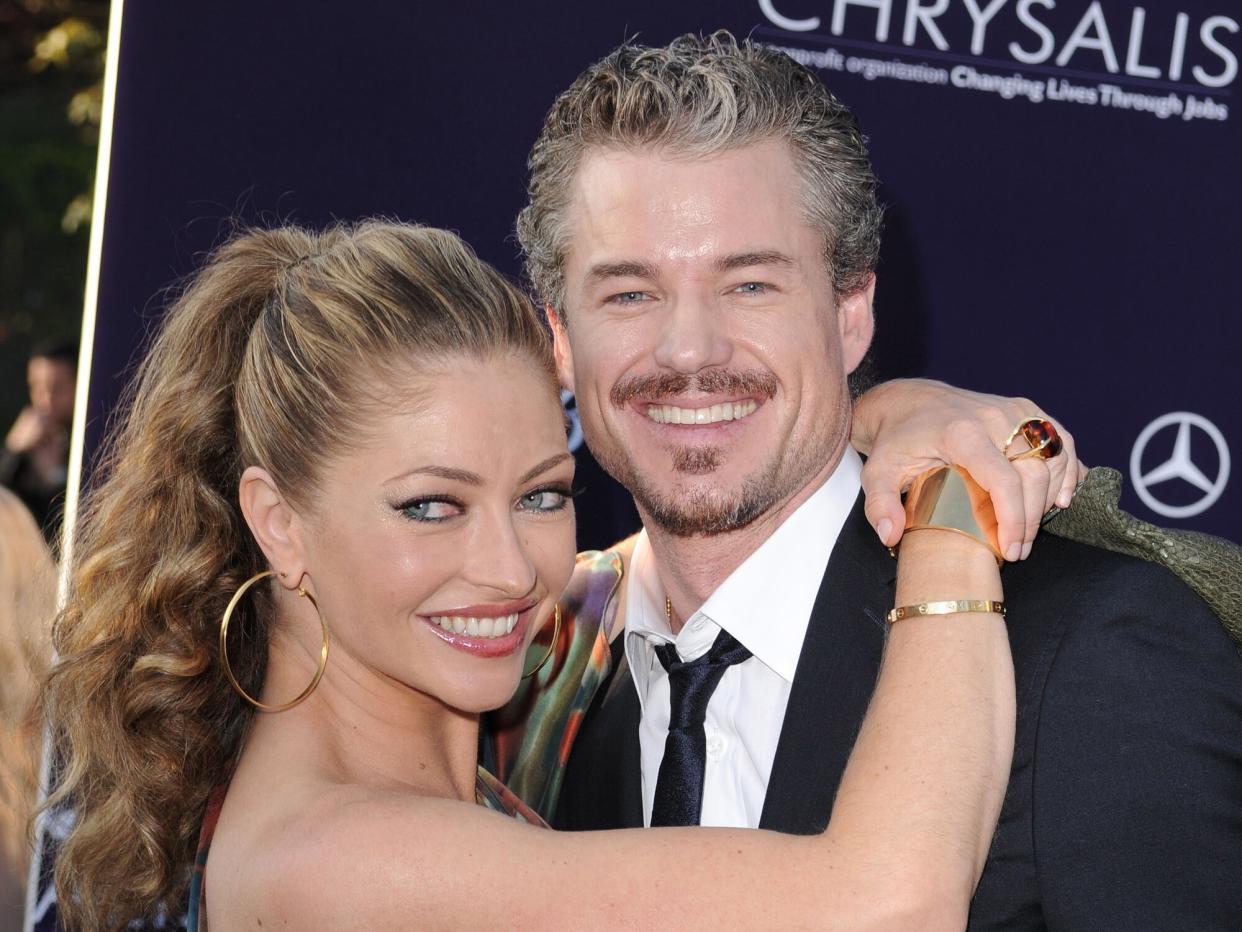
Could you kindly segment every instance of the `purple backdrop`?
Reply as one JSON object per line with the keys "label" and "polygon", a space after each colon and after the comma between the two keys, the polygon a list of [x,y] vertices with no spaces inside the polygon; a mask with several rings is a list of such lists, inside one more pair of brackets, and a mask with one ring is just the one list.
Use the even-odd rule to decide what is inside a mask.
{"label": "purple backdrop", "polygon": [[[1031,395],[1073,428],[1088,462],[1114,464],[1128,473],[1127,507],[1146,518],[1238,538],[1242,491],[1227,475],[1228,447],[1238,449],[1242,290],[1236,272],[1242,220],[1239,115],[1232,113],[1242,35],[1223,0],[1158,11],[1116,2],[1009,0],[765,0],[679,3],[633,2],[604,10],[566,2],[481,10],[394,2],[178,3],[131,0],[126,4],[91,404],[96,429],[112,407],[143,330],[161,309],[160,289],[193,269],[197,257],[224,235],[229,217],[320,222],[380,213],[456,229],[495,265],[518,273],[512,220],[523,199],[525,155],[550,101],[584,65],[630,35],[655,44],[684,31],[725,27],[797,51],[862,118],[890,208],[879,284],[877,358],[881,375],[925,374],[974,388]],[[583,542],[599,544],[631,520],[588,469]]]}

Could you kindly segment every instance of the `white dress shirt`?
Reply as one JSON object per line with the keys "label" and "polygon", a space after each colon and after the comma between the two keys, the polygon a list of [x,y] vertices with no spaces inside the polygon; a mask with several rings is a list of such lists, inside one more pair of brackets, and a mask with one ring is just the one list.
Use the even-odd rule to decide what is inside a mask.
{"label": "white dress shirt", "polygon": [[691,661],[708,651],[722,627],[753,653],[751,659],[727,669],[710,700],[706,715],[706,762],[701,824],[707,826],[758,827],[792,683],[814,603],[832,549],[860,491],[861,459],[850,447],[830,477],[774,531],[772,535],[723,582],[674,637],[665,615],[665,593],[645,530],[639,535],[632,557],[626,593],[625,650],[641,706],[640,737],[644,824],[650,825],[655,787],[670,721],[669,679],[653,648],[673,642],[682,661]]}

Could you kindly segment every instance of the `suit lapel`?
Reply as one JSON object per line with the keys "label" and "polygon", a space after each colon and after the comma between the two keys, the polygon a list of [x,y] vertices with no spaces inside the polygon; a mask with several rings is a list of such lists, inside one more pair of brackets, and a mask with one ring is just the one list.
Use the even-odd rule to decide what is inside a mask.
{"label": "suit lapel", "polygon": [[565,771],[554,827],[567,830],[643,827],[641,784],[641,752],[639,743],[640,705],[624,652],[624,634],[622,630],[611,644],[612,670],[607,681],[601,684],[596,700],[586,714]]}
{"label": "suit lapel", "polygon": [[874,688],[886,633],[884,616],[892,602],[896,567],[866,520],[860,495],[836,542],[821,583],[798,662],[761,817],[760,828],[798,834],[816,833],[826,826],[835,794]]}
{"label": "suit lapel", "polygon": [[[605,703],[615,720],[615,725],[623,731],[603,729],[600,733],[613,735],[612,746],[617,750],[615,777],[616,797],[618,801],[617,824],[623,827],[644,827],[642,798],[640,728],[641,708],[624,649],[625,635],[623,630],[613,643],[614,673],[605,696]],[[615,740],[620,733],[626,736],[624,741]]]}

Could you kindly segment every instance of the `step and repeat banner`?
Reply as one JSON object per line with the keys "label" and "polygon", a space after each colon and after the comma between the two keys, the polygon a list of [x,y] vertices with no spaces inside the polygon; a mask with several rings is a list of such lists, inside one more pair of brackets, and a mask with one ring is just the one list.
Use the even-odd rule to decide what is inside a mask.
{"label": "step and repeat banner", "polygon": [[[234,221],[316,223],[381,214],[455,229],[503,271],[520,274],[512,223],[524,200],[525,160],[547,107],[583,67],[628,37],[656,45],[684,32],[724,27],[785,50],[814,70],[862,118],[889,208],[878,290],[877,365],[882,376],[923,374],[978,389],[1031,396],[1071,427],[1088,463],[1116,465],[1128,474],[1127,507],[1144,518],[1240,538],[1242,485],[1230,479],[1230,451],[1242,447],[1242,282],[1238,274],[1242,236],[1242,113],[1236,113],[1242,14],[1222,0],[1155,6],[1073,0],[709,0],[679,3],[413,4],[397,2],[179,3],[127,0],[124,11],[90,403],[92,447],[168,287],[226,234]],[[597,534],[590,499],[583,503],[584,543],[605,544],[634,517],[603,501]]]}
{"label": "step and repeat banner", "polygon": [[[109,165],[89,388],[88,462],[166,295],[239,222],[309,224],[379,215],[453,228],[502,271],[520,274],[513,219],[524,201],[525,158],[551,102],[582,68],[627,38],[658,45],[684,32],[725,28],[784,50],[814,70],[861,118],[889,207],[877,294],[876,364],[881,377],[921,374],[979,390],[1029,396],[1070,426],[1088,463],[1116,465],[1127,477],[1126,508],[1148,520],[1242,540],[1242,478],[1231,473],[1231,455],[1242,452],[1242,177],[1242,114],[1237,97],[1242,14],[1230,0],[1188,0],[1143,6],[1121,0],[743,0],[418,4],[389,0],[271,2],[124,0]],[[582,545],[604,545],[635,526],[632,507],[580,450],[585,497],[579,501]],[[40,930],[54,928],[55,903],[43,882],[31,893],[32,919]]]}

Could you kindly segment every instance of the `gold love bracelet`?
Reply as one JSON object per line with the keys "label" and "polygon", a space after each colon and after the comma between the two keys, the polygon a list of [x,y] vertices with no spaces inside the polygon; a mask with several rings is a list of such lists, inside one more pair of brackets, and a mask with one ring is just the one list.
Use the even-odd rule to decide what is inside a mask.
{"label": "gold love bracelet", "polygon": [[995,613],[1005,617],[1007,608],[1003,602],[992,600],[944,600],[918,603],[894,608],[887,614],[887,620],[890,624],[912,617],[966,613]]}

